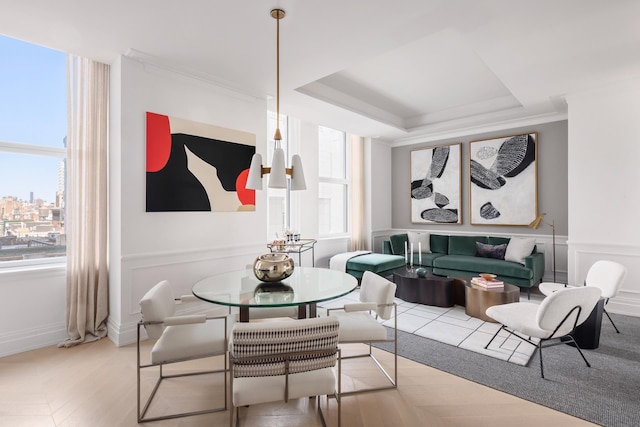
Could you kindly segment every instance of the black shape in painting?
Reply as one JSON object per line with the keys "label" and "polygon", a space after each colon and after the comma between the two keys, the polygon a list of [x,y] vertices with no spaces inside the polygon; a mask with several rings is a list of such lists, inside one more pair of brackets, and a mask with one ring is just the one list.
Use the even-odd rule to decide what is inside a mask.
{"label": "black shape in painting", "polygon": [[480,214],[481,218],[488,220],[495,219],[499,217],[501,215],[499,211],[493,206],[491,202],[486,202],[488,203],[483,204],[480,209]]}

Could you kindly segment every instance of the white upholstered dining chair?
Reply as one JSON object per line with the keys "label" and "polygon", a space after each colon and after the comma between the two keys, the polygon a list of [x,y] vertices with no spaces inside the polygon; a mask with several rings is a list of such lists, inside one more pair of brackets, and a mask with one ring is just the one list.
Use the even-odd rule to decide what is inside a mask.
{"label": "white upholstered dining chair", "polygon": [[544,378],[542,348],[553,346],[569,342],[575,346],[588,367],[590,365],[579,346],[572,336],[573,330],[587,319],[601,296],[601,290],[594,287],[562,288],[544,299],[540,304],[528,302],[520,302],[493,306],[486,309],[486,314],[503,325],[485,346],[485,350],[497,336],[501,329],[537,347],[539,351],[541,377]]}
{"label": "white upholstered dining chair", "polygon": [[[138,423],[143,422],[167,419],[227,410],[227,339],[234,322],[234,316],[211,317],[204,314],[196,314],[175,316],[176,304],[180,299],[174,298],[170,283],[165,280],[158,283],[145,294],[140,302],[142,317],[137,326],[137,413]],[[155,396],[164,380],[169,378],[220,373],[224,376],[223,385],[224,404],[218,407],[196,411],[145,417]],[[221,369],[213,369],[202,371],[194,371],[166,374],[164,370],[165,365],[197,359],[208,358],[219,355],[225,359]],[[142,408],[141,401],[141,373],[152,368],[158,369],[158,376],[155,385]],[[150,355],[143,364],[141,354],[141,331],[143,327],[146,331],[149,339],[156,340],[152,348]],[[184,298],[191,300],[190,295]]]}
{"label": "white upholstered dining chair", "polygon": [[[351,355],[341,357],[345,359],[368,357],[374,362],[390,383],[388,386],[365,388],[341,393],[344,395],[349,395],[364,392],[397,388],[397,309],[394,301],[396,285],[392,282],[370,271],[365,271],[361,281],[359,303],[346,304],[342,307],[332,308],[327,309],[327,315],[332,315],[338,318],[340,322],[339,344],[348,344],[363,343],[368,345],[368,353]],[[372,351],[372,343],[392,342],[394,346],[394,370],[393,377],[387,372],[376,358]],[[389,320],[393,317],[394,321],[391,337],[388,337],[388,329],[377,319]]]}
{"label": "white upholstered dining chair", "polygon": [[[602,297],[605,299],[604,304],[606,305],[610,298],[614,298],[618,293],[621,286],[627,274],[627,270],[625,266],[617,262],[605,260],[599,260],[594,263],[588,271],[584,282],[584,286],[591,286],[600,288],[602,292]],[[547,296],[560,289],[572,286],[571,285],[550,282],[544,282],[539,285],[539,289],[543,294]],[[618,334],[620,332],[605,308],[604,312]]]}
{"label": "white upholstered dining chair", "polygon": [[[232,427],[234,418],[239,426],[240,411],[238,407],[281,401],[287,402],[291,399],[317,396],[317,404],[322,423],[326,425],[319,397],[325,395],[328,406],[329,396],[335,397],[337,405],[338,426],[341,422],[340,379],[340,351],[338,347],[338,335],[339,321],[334,317],[317,318],[294,320],[290,319],[250,323],[236,323],[233,328],[229,345],[231,404],[230,423]],[[333,370],[337,364],[337,375]]]}

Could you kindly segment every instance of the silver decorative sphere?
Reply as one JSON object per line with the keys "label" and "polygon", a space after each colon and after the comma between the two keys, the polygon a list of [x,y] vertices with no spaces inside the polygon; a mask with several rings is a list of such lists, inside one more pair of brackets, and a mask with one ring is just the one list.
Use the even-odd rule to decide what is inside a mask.
{"label": "silver decorative sphere", "polygon": [[416,271],[416,275],[421,278],[423,278],[427,276],[427,270],[424,268],[418,268]]}
{"label": "silver decorative sphere", "polygon": [[258,256],[254,262],[253,267],[254,274],[258,280],[265,282],[278,282],[288,277],[293,273],[294,267],[293,259],[286,254],[278,253],[268,253]]}

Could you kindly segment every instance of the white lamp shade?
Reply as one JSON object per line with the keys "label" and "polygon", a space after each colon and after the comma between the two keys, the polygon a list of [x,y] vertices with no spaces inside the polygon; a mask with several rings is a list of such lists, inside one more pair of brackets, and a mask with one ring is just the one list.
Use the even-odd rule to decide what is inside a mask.
{"label": "white lamp shade", "polygon": [[293,175],[291,181],[291,191],[300,190],[306,190],[306,183],[301,159],[299,155],[293,155],[292,158],[292,165]]}
{"label": "white lamp shade", "polygon": [[287,188],[286,170],[284,150],[280,148],[275,149],[272,161],[271,170],[269,176],[269,181],[268,188]]}
{"label": "white lamp shade", "polygon": [[262,190],[262,159],[260,154],[255,153],[252,158],[249,172],[246,185],[246,189]]}

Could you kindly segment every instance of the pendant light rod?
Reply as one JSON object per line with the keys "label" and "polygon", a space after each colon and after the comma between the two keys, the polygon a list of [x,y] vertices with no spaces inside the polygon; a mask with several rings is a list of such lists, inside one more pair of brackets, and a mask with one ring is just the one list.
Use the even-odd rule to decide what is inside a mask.
{"label": "pendant light rod", "polygon": [[279,127],[280,121],[279,95],[280,91],[280,51],[279,47],[280,43],[280,30],[279,32],[280,24],[280,20],[284,18],[286,14],[283,9],[271,9],[271,16],[277,21],[276,50],[276,114],[276,120],[277,118],[276,128],[274,136],[277,146],[279,146],[281,139],[281,132]]}
{"label": "pendant light rod", "polygon": [[280,128],[280,101],[279,97],[280,91],[280,30],[280,20],[285,17],[285,12],[281,9],[271,9],[270,15],[277,21],[276,50],[276,128],[274,137],[275,145],[271,167],[264,167],[262,164],[262,158],[260,154],[255,153],[252,158],[246,185],[247,189],[262,190],[262,177],[267,174],[270,175],[268,188],[288,188],[287,175],[291,178],[289,187],[291,191],[302,190],[306,190],[306,183],[301,159],[299,155],[293,155],[291,159],[291,167],[286,169],[284,151],[281,145],[282,138]]}

